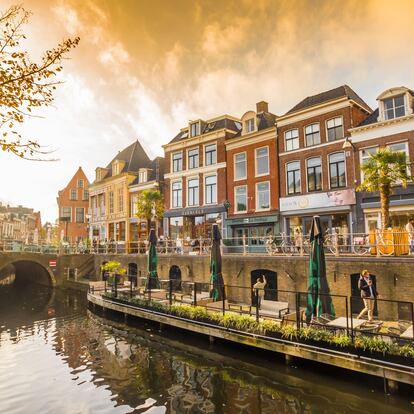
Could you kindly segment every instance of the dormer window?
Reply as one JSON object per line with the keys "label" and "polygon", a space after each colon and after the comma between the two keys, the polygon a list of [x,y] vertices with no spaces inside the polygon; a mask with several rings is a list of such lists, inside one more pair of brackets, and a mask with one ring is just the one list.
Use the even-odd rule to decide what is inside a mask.
{"label": "dormer window", "polygon": [[384,106],[384,115],[386,120],[393,119],[398,117],[405,116],[405,112],[404,95],[400,95],[400,96],[393,97],[386,99],[385,98],[383,102]]}
{"label": "dormer window", "polygon": [[200,123],[198,122],[194,123],[192,123],[190,127],[191,131],[191,137],[197,136],[200,135]]}
{"label": "dormer window", "polygon": [[147,182],[147,170],[145,169],[143,169],[139,171],[139,183],[143,183]]}
{"label": "dormer window", "polygon": [[253,118],[251,118],[245,121],[245,133],[250,133],[255,131],[255,119]]}

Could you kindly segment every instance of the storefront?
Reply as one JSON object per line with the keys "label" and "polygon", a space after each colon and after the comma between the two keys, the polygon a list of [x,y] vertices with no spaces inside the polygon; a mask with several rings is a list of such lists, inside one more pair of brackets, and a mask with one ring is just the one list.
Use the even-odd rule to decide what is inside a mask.
{"label": "storefront", "polygon": [[283,231],[288,235],[292,235],[298,230],[303,234],[309,234],[313,216],[317,215],[320,216],[323,231],[336,232],[339,236],[344,236],[352,233],[352,229],[355,201],[355,191],[351,189],[344,190],[311,194],[307,194],[302,196],[286,197],[280,199],[280,210],[283,217],[282,224]]}
{"label": "storefront", "polygon": [[279,219],[278,215],[269,215],[260,217],[255,216],[227,219],[226,222],[227,232],[228,236],[233,238],[234,244],[239,246],[243,245],[243,236],[250,247],[264,246],[266,238],[270,235],[274,235],[275,236],[279,234]]}
{"label": "storefront", "polygon": [[[410,218],[414,216],[414,199],[412,205],[391,206],[389,211],[390,221],[392,228],[397,228],[404,229]],[[379,207],[375,208],[364,208],[363,210],[365,226],[365,232],[368,233],[377,229],[381,228],[381,215],[380,208]]]}
{"label": "storefront", "polygon": [[148,225],[146,220],[141,220],[137,218],[134,217],[129,219],[130,225],[130,242],[136,242],[140,240],[146,240],[148,237]]}
{"label": "storefront", "polygon": [[124,221],[118,221],[120,222],[110,223],[108,225],[108,240],[111,241],[125,241],[126,239],[126,222]]}
{"label": "storefront", "polygon": [[104,241],[106,238],[106,231],[105,224],[103,223],[97,223],[95,224],[91,224],[90,227],[90,239],[93,240],[100,240]]}
{"label": "storefront", "polygon": [[178,237],[185,239],[187,238],[194,239],[202,238],[207,239],[211,238],[212,225],[215,223],[224,223],[226,213],[226,209],[224,205],[216,205],[218,206],[213,206],[194,208],[186,208],[169,210],[164,213],[164,222],[165,236],[175,239]]}

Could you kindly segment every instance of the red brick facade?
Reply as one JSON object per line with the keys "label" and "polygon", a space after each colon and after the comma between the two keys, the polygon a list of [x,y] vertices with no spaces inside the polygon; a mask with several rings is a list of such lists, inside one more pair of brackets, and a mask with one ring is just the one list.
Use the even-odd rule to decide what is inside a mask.
{"label": "red brick facade", "polygon": [[[87,218],[89,202],[89,197],[88,192],[89,182],[81,167],[80,167],[64,189],[59,192],[57,200],[59,215],[59,238],[62,234],[68,242],[73,243],[81,239],[86,239],[88,236],[88,229]],[[67,222],[64,217],[68,218]]]}

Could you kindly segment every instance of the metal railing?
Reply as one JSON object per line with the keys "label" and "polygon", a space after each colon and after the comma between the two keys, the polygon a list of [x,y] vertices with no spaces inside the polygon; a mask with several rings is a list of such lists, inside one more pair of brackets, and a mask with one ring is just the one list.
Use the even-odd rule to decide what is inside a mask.
{"label": "metal railing", "polygon": [[[270,320],[278,323],[281,327],[289,325],[296,329],[297,334],[307,328],[332,334],[347,336],[352,344],[360,337],[374,337],[387,343],[408,344],[414,345],[414,302],[385,299],[372,299],[372,315],[366,313],[360,316],[365,304],[361,297],[329,294],[320,294],[316,300],[324,303],[324,309],[330,309],[324,313],[314,312],[310,301],[315,300],[309,292],[275,289],[257,289],[250,287],[234,285],[226,285],[214,286],[209,283],[170,279],[160,280],[160,289],[147,289],[146,284],[147,278],[134,275],[114,276],[101,287],[101,293],[112,292],[112,297],[129,301],[136,298],[160,303],[168,307],[174,304],[205,307],[207,311],[248,316],[259,322]],[[214,287],[219,288],[220,299],[213,302],[211,292]],[[91,287],[90,292],[95,293],[96,288]]]}
{"label": "metal railing", "polygon": [[[365,233],[358,233],[324,232],[324,244],[325,254],[329,256],[372,256],[383,257],[409,255],[414,252],[414,240],[410,241],[408,233],[404,231],[377,231],[369,234]],[[231,255],[305,256],[309,254],[310,248],[309,237],[301,234],[288,235],[282,232],[279,236],[269,235],[261,237],[226,237],[221,240],[222,254]],[[54,245],[43,243],[28,245],[13,241],[0,241],[0,251],[69,254],[146,254],[148,250],[148,240],[141,240],[128,242],[122,241],[100,241],[94,240],[74,244],[64,243]],[[210,255],[212,240],[207,238],[186,239],[171,239],[167,237],[159,237],[157,244],[157,254],[198,255]]]}

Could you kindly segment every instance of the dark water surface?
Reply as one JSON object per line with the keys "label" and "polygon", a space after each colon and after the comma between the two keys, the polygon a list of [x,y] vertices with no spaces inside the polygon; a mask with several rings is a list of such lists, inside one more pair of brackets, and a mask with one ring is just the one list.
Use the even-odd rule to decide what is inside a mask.
{"label": "dark water surface", "polygon": [[25,289],[0,286],[0,413],[60,413],[219,413],[330,413],[414,413],[414,408],[409,393],[390,397],[383,394],[379,382],[353,376],[342,371],[318,372],[322,368],[308,367],[289,367],[273,354],[236,350],[219,342],[210,348],[206,340],[172,332],[159,333],[153,326],[142,324],[132,327],[116,321],[103,319],[87,311],[85,296],[77,292],[52,290],[35,286]]}

